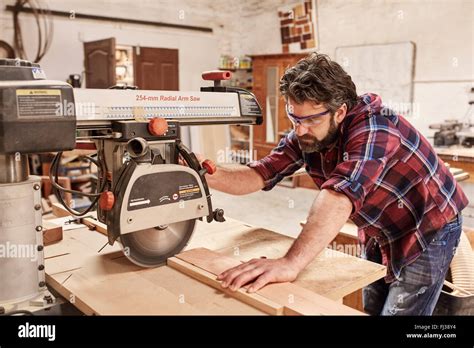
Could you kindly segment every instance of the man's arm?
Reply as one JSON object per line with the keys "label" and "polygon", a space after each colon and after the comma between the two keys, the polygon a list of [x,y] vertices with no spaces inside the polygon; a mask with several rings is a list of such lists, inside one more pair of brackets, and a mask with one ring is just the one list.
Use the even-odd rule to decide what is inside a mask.
{"label": "man's arm", "polygon": [[349,218],[353,207],[352,203],[346,195],[332,190],[322,190],[313,204],[309,213],[307,222],[299,236],[295,241],[287,253],[285,257],[290,263],[294,263],[300,271],[303,269],[335,238]]}
{"label": "man's arm", "polygon": [[269,283],[292,281],[296,279],[297,275],[333,240],[349,217],[353,208],[352,202],[346,195],[330,190],[322,190],[311,207],[307,222],[302,231],[285,256],[279,259],[255,259],[226,271],[219,275],[217,279],[222,280],[222,287],[228,287],[234,291],[247,284],[253,282],[248,291],[253,293]]}
{"label": "man's arm", "polygon": [[[246,166],[225,166],[218,167],[217,171],[212,175],[206,175],[206,180],[211,188],[234,195],[242,195],[255,192],[261,190],[269,190],[272,188],[286,176],[291,175],[303,165],[302,156],[294,132],[290,133],[281,139],[277,147],[272,150],[270,154],[259,160],[251,162]],[[195,154],[200,162],[204,161],[203,155]]]}
{"label": "man's arm", "polygon": [[219,166],[213,175],[206,174],[206,181],[211,188],[227,193],[235,195],[242,195],[260,191],[264,186],[264,181],[260,174],[255,170],[246,166],[225,167]]}

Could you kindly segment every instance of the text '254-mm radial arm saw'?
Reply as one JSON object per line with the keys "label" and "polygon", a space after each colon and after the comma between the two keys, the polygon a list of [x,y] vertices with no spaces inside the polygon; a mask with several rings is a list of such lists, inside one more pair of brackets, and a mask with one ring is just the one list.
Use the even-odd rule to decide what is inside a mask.
{"label": "text '254-mm radial arm saw'", "polygon": [[[222,209],[212,209],[211,198],[205,177],[206,173],[212,174],[216,169],[211,161],[199,162],[196,157],[180,140],[180,125],[262,124],[261,109],[254,95],[243,89],[221,86],[220,81],[231,78],[230,72],[218,71],[203,73],[204,80],[214,80],[214,86],[201,88],[199,92],[164,91],[129,89],[74,89],[62,82],[46,80],[43,75],[34,77],[35,66],[29,66],[18,80],[1,81],[0,89],[7,89],[8,98],[2,101],[2,108],[10,102],[10,125],[4,127],[4,133],[14,132],[3,137],[0,152],[8,156],[17,153],[25,154],[49,151],[59,151],[52,163],[50,177],[59,200],[75,215],[84,216],[97,206],[97,218],[107,225],[109,243],[120,242],[127,257],[136,264],[147,267],[157,266],[184,248],[192,235],[197,219],[224,221]],[[79,213],[70,207],[61,194],[69,191],[59,186],[58,179],[62,151],[75,148],[96,149],[96,154],[87,157],[98,167],[97,192],[80,194],[91,197],[92,205]],[[36,138],[23,146],[13,146],[13,142],[23,143],[25,127],[38,128],[38,124],[45,136]],[[35,137],[35,133],[29,133],[28,137]],[[38,115],[49,116],[40,119]],[[23,128],[18,127],[23,121]]]}

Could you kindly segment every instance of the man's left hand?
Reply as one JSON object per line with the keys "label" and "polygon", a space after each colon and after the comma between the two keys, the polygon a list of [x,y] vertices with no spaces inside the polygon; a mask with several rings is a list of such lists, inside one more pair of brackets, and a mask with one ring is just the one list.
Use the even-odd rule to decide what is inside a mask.
{"label": "man's left hand", "polygon": [[278,259],[254,259],[228,270],[218,275],[217,279],[222,281],[222,287],[235,291],[249,283],[254,282],[250,286],[247,291],[251,293],[257,291],[269,283],[282,282],[290,282],[296,279],[300,271],[301,270],[288,260],[284,258]]}

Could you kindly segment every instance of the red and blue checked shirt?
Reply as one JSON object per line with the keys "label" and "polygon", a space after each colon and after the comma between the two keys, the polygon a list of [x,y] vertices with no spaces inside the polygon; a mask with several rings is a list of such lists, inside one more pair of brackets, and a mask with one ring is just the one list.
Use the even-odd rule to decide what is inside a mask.
{"label": "red and blue checked shirt", "polygon": [[340,127],[340,137],[333,147],[322,152],[305,153],[301,151],[294,131],[285,136],[267,157],[247,164],[263,177],[265,184],[264,190],[270,190],[285,177],[292,174],[304,165],[306,170],[320,189],[329,189],[343,193],[350,199],[353,205],[351,219],[358,227],[359,240],[366,252],[375,241],[380,247],[383,264],[387,266],[386,282],[390,282],[399,277],[402,268],[414,261],[434,238],[437,231],[458,214],[469,203],[467,198],[447,168],[437,155],[428,141],[403,117],[383,106],[380,97],[374,94],[366,94],[359,97],[359,103],[348,112]]}

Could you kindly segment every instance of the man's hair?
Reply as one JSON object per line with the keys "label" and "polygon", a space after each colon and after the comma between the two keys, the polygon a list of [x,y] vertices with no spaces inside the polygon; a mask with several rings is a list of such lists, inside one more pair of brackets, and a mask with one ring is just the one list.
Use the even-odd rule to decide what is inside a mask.
{"label": "man's hair", "polygon": [[290,98],[299,104],[309,101],[323,104],[332,114],[344,103],[346,103],[348,111],[357,104],[357,97],[356,88],[350,76],[343,69],[339,64],[331,60],[327,55],[315,53],[312,53],[301,60],[294,66],[287,69],[280,81],[280,91],[285,98]]}

